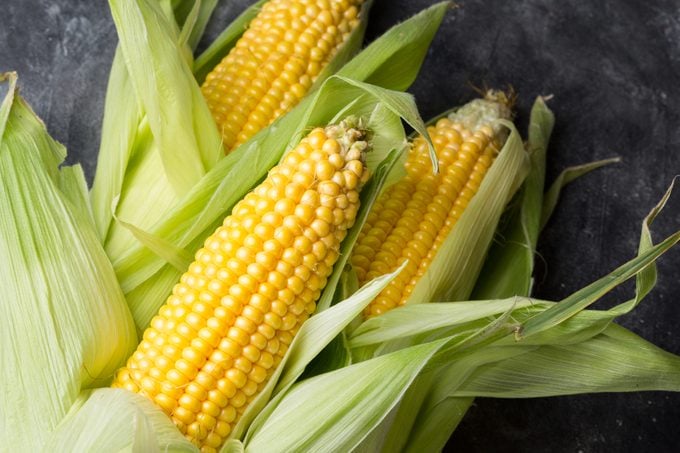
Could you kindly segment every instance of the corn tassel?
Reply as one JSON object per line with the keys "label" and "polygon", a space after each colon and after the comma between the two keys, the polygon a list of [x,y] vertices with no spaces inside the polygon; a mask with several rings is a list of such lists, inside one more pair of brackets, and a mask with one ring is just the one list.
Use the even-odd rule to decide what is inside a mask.
{"label": "corn tassel", "polygon": [[361,0],[320,0],[310,1],[272,0],[267,2],[233,49],[207,76],[201,89],[223,137],[224,149],[228,152],[236,148],[298,103],[310,88],[319,74],[349,37],[359,23],[358,17]]}
{"label": "corn tassel", "polygon": [[206,242],[143,336],[143,340],[125,367],[119,371],[113,385],[146,395],[160,406],[187,437],[204,451],[214,451],[221,446],[248,405],[262,389],[282,359],[301,325],[311,314],[339,255],[340,243],[354,222],[359,204],[359,190],[369,175],[364,164],[364,151],[367,146],[362,133],[347,122],[338,125],[315,129],[270,172],[266,180],[234,207],[232,213]]}
{"label": "corn tassel", "polygon": [[351,261],[361,285],[381,275],[392,272],[408,259],[406,267],[371,303],[364,312],[366,317],[378,315],[406,303],[419,279],[424,275],[442,243],[452,230],[477,190],[500,148],[505,136],[495,120],[509,117],[508,98],[501,94],[489,94],[487,99],[474,101],[428,128],[437,152],[440,170],[439,174],[433,174],[425,140],[421,136],[415,139],[405,164],[406,176],[386,190],[375,203],[359,236]]}

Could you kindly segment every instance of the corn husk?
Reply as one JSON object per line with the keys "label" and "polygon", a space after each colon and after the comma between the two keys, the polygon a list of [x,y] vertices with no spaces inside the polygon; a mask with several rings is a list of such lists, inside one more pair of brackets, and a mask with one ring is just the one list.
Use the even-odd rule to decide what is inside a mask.
{"label": "corn husk", "polygon": [[[114,185],[134,180],[136,172],[151,168],[144,152],[157,146],[157,127],[137,100],[125,105],[122,134],[109,142],[122,154],[108,153],[116,173],[107,183],[106,203],[115,208],[110,218],[140,243],[115,262],[140,327],[155,310],[156,297],[161,302],[201,241],[239,198],[267,172],[310,126],[332,122],[351,114],[361,117],[373,132],[374,149],[368,161],[373,177],[362,193],[362,205],[356,224],[343,242],[342,256],[319,303],[319,312],[303,325],[272,380],[245,414],[222,451],[417,451],[441,449],[475,396],[530,397],[604,391],[627,391],[645,389],[680,390],[680,360],[610,322],[633,309],[653,288],[656,276],[654,260],[680,240],[680,232],[655,245],[648,228],[667,200],[668,194],[643,223],[638,256],[615,271],[558,303],[507,295],[528,296],[536,237],[569,175],[558,181],[544,202],[542,171],[553,117],[540,99],[532,115],[527,156],[515,128],[509,124],[510,138],[494,167],[509,172],[505,182],[491,177],[484,192],[489,214],[468,206],[470,224],[479,223],[480,240],[465,223],[447,246],[447,256],[473,263],[465,278],[441,272],[441,262],[418,297],[422,301],[465,298],[475,285],[474,293],[490,295],[485,300],[408,305],[362,323],[357,315],[401,270],[378,278],[357,290],[356,279],[343,268],[370,207],[382,189],[398,176],[406,147],[401,119],[426,135],[411,96],[360,81],[367,80],[398,88],[418,71],[412,67],[406,75],[384,70],[400,66],[393,58],[423,51],[404,39],[403,30],[427,43],[441,18],[441,4],[418,17],[381,48],[352,69],[357,78],[339,75],[329,77],[307,101],[242,147],[233,158],[221,158],[194,182],[164,218],[149,228],[127,218]],[[160,410],[141,397],[117,390],[87,388],[101,385],[121,361],[117,353],[130,350],[125,338],[102,345],[95,333],[104,332],[109,340],[124,332],[135,342],[130,316],[114,316],[126,312],[110,266],[94,233],[104,217],[92,217],[81,172],[76,168],[56,170],[64,152],[38,127],[29,129],[21,147],[30,143],[61,157],[42,159],[33,188],[26,200],[41,193],[57,193],[46,208],[43,199],[29,201],[38,214],[48,208],[54,231],[74,232],[72,241],[50,254],[65,261],[59,271],[73,274],[56,279],[55,291],[70,295],[51,323],[25,326],[25,354],[54,354],[57,347],[45,342],[35,349],[35,335],[54,330],[73,336],[86,351],[69,354],[66,363],[86,369],[87,378],[61,375],[49,382],[51,391],[69,386],[56,411],[45,407],[60,391],[44,396],[17,419],[13,401],[3,403],[3,413],[16,417],[0,426],[32,438],[14,449],[113,451],[195,451]],[[214,2],[187,4],[166,1],[157,7],[142,1],[124,23],[133,23],[161,48],[174,50],[176,59],[191,67],[191,47]],[[519,267],[498,267],[483,260],[504,208],[529,171],[504,230],[520,234],[522,253],[507,244],[492,244],[490,255],[511,262],[518,256]],[[98,286],[87,293],[106,292],[74,310],[79,299],[62,287],[73,275],[88,276],[96,266]],[[590,310],[590,306],[614,287],[635,276],[636,296],[608,311]],[[15,126],[9,104],[23,105],[7,99],[0,110],[1,154]],[[110,86],[133,87],[124,51],[118,52],[119,78]],[[44,369],[21,363],[10,369],[12,392],[25,369],[38,376]],[[35,261],[48,270],[52,262],[13,253],[10,265],[28,267]],[[169,106],[170,99],[149,94],[159,115],[177,115]],[[27,173],[20,158],[0,168],[17,179]],[[27,428],[8,424],[45,415],[46,420]],[[37,379],[19,395],[46,394]],[[33,115],[20,110],[19,120],[39,124]],[[183,132],[187,142],[204,140],[189,129]],[[165,176],[169,188],[185,183]],[[8,237],[12,229],[3,224],[0,233]],[[190,104],[194,100],[191,88],[184,100]],[[96,370],[102,379],[93,380],[89,373]],[[33,282],[21,290],[36,291]],[[22,337],[11,335],[3,345]],[[210,153],[199,158],[204,166]]]}
{"label": "corn husk", "polygon": [[132,319],[112,268],[95,233],[83,172],[79,166],[60,167],[66,155],[64,148],[48,135],[43,124],[16,91],[16,74],[0,74],[0,85],[8,88],[0,109],[0,258],[0,286],[3,290],[3,302],[0,306],[0,335],[2,339],[0,353],[0,431],[3,447],[11,451],[42,451],[48,435],[64,417],[82,389],[105,385],[135,347],[137,340]]}
{"label": "corn husk", "polygon": [[[635,335],[612,323],[613,319],[632,310],[653,288],[656,275],[654,261],[680,240],[680,231],[657,244],[652,243],[649,226],[664,205],[671,189],[643,223],[638,256],[592,284],[557,303],[521,297],[463,302],[407,305],[366,321],[346,335],[346,343],[352,357],[364,360],[367,347],[383,352],[369,359],[299,381],[269,404],[251,426],[242,443],[233,442],[232,447],[246,451],[278,451],[323,449],[328,444],[345,451],[436,451],[442,448],[475,397],[531,397],[565,395],[587,392],[658,390],[680,391],[680,358],[657,348]],[[552,124],[552,116],[540,99],[535,106],[529,144],[532,156],[543,156]],[[615,287],[634,277],[636,281],[635,297],[609,310],[586,309]],[[520,194],[521,206],[542,208],[542,180],[530,172],[529,182]],[[514,216],[513,220],[534,226],[525,231],[527,240],[535,240],[540,227],[541,212],[529,211],[530,216]],[[533,259],[530,265],[505,271],[525,280],[521,287],[529,288]],[[397,368],[406,370],[402,381],[396,383],[394,375]],[[513,286],[502,283],[497,290],[506,291]],[[306,396],[319,392],[316,399]],[[295,429],[304,422],[305,430]],[[539,161],[533,168],[543,168]]]}
{"label": "corn husk", "polygon": [[92,451],[169,452],[193,452],[198,451],[176,428],[164,413],[145,397],[137,394],[119,389],[102,388],[82,392],[62,422],[51,434],[43,450],[48,451]]}
{"label": "corn husk", "polygon": [[[212,120],[203,120],[207,112],[183,49],[176,44],[179,28],[157,4],[148,0],[121,2],[111,0],[111,6],[121,42],[112,70],[98,170],[93,189],[95,219],[139,329],[143,329],[169,293],[183,266],[208,234],[239,199],[265,175],[304,127],[316,121],[328,121],[349,103],[354,110],[366,113],[364,91],[357,87],[332,92],[324,82],[295,108],[226,157],[215,158],[217,132]],[[379,80],[385,88],[403,89],[413,81],[447,6],[444,2],[434,6],[389,31],[339,70],[338,76],[355,80]],[[227,51],[238,36],[236,32],[254,11],[250,9],[206,51],[208,56],[196,60],[198,70]],[[339,67],[359,43],[363,27],[359,28],[330,67]],[[165,140],[148,119],[152,112],[170,112],[160,126],[165,132]],[[136,93],[140,86],[151,93],[136,94],[138,101],[125,100],[118,103],[117,94],[124,90]],[[179,133],[185,134],[184,147],[176,146],[183,141],[174,137]],[[178,192],[176,178],[186,182]],[[181,178],[170,177],[173,172],[181,173]],[[379,74],[394,74],[385,80]],[[375,92],[366,95],[377,100]],[[326,106],[314,109],[312,103]],[[198,170],[184,172],[185,168]]]}
{"label": "corn husk", "polygon": [[545,169],[548,144],[555,120],[553,115],[542,97],[538,97],[532,109],[526,148],[529,156],[530,170],[524,183],[512,201],[500,222],[499,229],[479,277],[471,294],[471,299],[480,299],[503,298],[515,296],[530,296],[531,289],[535,250],[540,230],[540,217],[544,211],[543,207],[545,178]]}
{"label": "corn husk", "polygon": [[[103,131],[99,168],[106,171],[97,172],[93,189],[94,204],[100,230],[107,252],[114,259],[136,243],[129,231],[111,222],[113,211],[123,220],[145,229],[162,219],[164,213],[206,173],[223,155],[220,137],[209,110],[194,79],[188,59],[191,55],[187,45],[181,42],[181,31],[171,12],[163,9],[163,2],[117,2],[110,2],[114,22],[127,25],[118,28],[120,43],[111,73]],[[115,134],[122,120],[125,127],[124,141],[120,143],[121,138],[108,139]],[[118,101],[121,96],[128,97],[122,102]]]}

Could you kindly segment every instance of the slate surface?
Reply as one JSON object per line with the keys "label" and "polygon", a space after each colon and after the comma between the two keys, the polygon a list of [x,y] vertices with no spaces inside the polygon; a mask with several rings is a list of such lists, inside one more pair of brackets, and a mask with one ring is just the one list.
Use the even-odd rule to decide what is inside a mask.
{"label": "slate surface", "polygon": [[[535,95],[555,95],[551,105],[558,117],[547,166],[549,181],[567,166],[618,155],[622,162],[579,180],[565,190],[561,202],[540,240],[536,296],[557,301],[635,255],[640,222],[680,170],[680,6],[673,0],[610,0],[597,2],[532,0],[466,0],[448,14],[412,91],[417,96],[425,119],[473,97],[470,85],[513,86],[520,94],[518,122],[525,126],[529,107]],[[49,131],[69,148],[69,162],[82,162],[89,179],[94,173],[107,75],[116,42],[115,30],[105,2],[61,0],[3,0],[0,17],[0,70],[18,70],[22,92],[46,123]],[[592,395],[528,400],[478,400],[452,438],[447,449],[470,451],[598,452],[603,451],[676,451],[680,440],[680,394],[653,393]],[[679,302],[680,249],[672,250],[659,261],[659,281],[655,290],[633,314],[619,320],[621,324],[667,350],[680,355]],[[434,1],[376,0],[367,36],[369,40]],[[680,195],[676,195],[653,227],[657,239],[680,227]],[[207,36],[212,37],[250,1],[221,1]],[[631,295],[630,285],[607,298],[610,305]]]}

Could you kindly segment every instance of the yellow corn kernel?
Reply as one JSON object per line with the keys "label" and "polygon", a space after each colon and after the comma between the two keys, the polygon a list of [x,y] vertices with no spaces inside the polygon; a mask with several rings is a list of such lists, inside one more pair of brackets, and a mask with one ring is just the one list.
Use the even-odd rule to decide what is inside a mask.
{"label": "yellow corn kernel", "polygon": [[387,189],[375,203],[361,232],[352,254],[351,261],[361,285],[376,277],[393,271],[408,260],[406,267],[366,308],[364,315],[369,317],[381,314],[405,303],[420,278],[425,272],[442,244],[477,191],[487,171],[497,154],[504,135],[494,120],[508,117],[510,113],[505,97],[474,101],[447,118],[443,118],[428,129],[437,153],[440,172],[433,175],[426,141],[421,136],[415,139],[405,163],[406,176]]}
{"label": "yellow corn kernel", "polygon": [[[176,425],[195,445],[209,451],[220,447],[250,403],[275,371],[302,323],[309,317],[337,258],[341,241],[354,223],[359,201],[349,202],[340,219],[322,210],[312,211],[312,223],[323,222],[322,233],[313,240],[301,233],[308,219],[295,217],[296,207],[304,202],[287,198],[275,198],[285,193],[300,194],[299,188],[290,189],[295,178],[281,178],[282,173],[298,174],[307,171],[313,182],[300,198],[318,201],[320,185],[333,179],[335,175],[349,169],[363,182],[368,178],[364,163],[365,135],[348,122],[315,129],[271,171],[263,183],[234,207],[232,212],[196,254],[196,260],[183,276],[143,337],[138,349],[118,373],[113,385],[143,394],[157,403],[171,418]],[[278,211],[286,211],[288,223],[281,223],[279,235],[273,229],[265,240],[255,240],[240,230],[256,231]],[[349,185],[343,180],[333,189],[344,195],[357,191],[353,180]],[[253,214],[242,208],[251,204],[269,206],[268,210]],[[259,255],[275,248],[278,252],[272,259],[260,260]],[[323,163],[342,162],[330,172]],[[238,268],[243,274],[232,272],[232,268]],[[300,160],[311,165],[298,165]],[[211,278],[206,271],[212,267]]]}
{"label": "yellow corn kernel", "polygon": [[363,0],[326,1],[322,0],[271,0],[266,3],[232,50],[207,76],[202,87],[203,94],[223,137],[224,151],[230,152],[298,103],[310,88],[320,72],[331,60],[349,36],[348,32],[355,29],[359,23],[358,13]]}

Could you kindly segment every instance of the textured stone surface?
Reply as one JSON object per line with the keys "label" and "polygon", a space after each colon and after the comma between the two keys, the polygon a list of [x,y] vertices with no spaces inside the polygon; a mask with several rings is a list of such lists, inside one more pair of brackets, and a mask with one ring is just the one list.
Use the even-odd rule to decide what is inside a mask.
{"label": "textured stone surface", "polygon": [[[680,170],[680,6],[673,0],[609,0],[596,2],[532,0],[467,0],[448,14],[412,91],[417,96],[425,118],[472,98],[471,86],[513,86],[520,94],[518,122],[525,126],[529,107],[535,95],[555,95],[551,105],[558,119],[548,161],[548,180],[554,178],[565,166],[618,155],[623,161],[579,180],[565,190],[561,202],[540,243],[536,296],[555,300],[565,296],[635,255],[640,222]],[[105,2],[62,0],[5,0],[0,15],[0,70],[18,70],[22,92],[46,123],[51,133],[69,148],[69,162],[82,162],[90,179],[95,168],[106,80],[117,38]],[[464,451],[675,451],[679,441],[680,394],[663,393],[595,395],[528,400],[478,400],[452,438],[449,447]],[[660,259],[658,287],[639,308],[620,323],[665,349],[680,355],[679,248]],[[432,2],[425,0],[375,0],[368,40]],[[653,229],[658,239],[680,227],[680,195],[676,195]],[[222,1],[207,34],[211,38],[250,1]],[[614,292],[603,306],[631,296],[631,286]]]}

